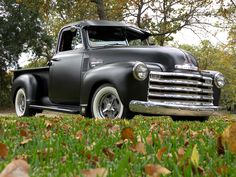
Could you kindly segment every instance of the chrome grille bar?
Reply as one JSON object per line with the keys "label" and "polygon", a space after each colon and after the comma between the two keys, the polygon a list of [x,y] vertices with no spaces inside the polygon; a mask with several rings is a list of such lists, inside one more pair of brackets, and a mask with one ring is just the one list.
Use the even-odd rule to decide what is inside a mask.
{"label": "chrome grille bar", "polygon": [[158,102],[171,104],[188,105],[213,105],[213,91],[212,78],[200,75],[200,74],[181,73],[167,72],[159,72],[151,71],[150,73],[149,80],[148,101]]}

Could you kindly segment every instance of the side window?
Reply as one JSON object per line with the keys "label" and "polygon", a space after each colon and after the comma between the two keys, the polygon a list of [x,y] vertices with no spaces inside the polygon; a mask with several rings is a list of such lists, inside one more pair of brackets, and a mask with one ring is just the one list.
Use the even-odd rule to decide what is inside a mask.
{"label": "side window", "polygon": [[73,37],[71,46],[72,48],[72,50],[82,48],[83,47],[81,35],[79,30],[77,30],[76,33],[77,34]]}
{"label": "side window", "polygon": [[80,31],[78,30],[75,31],[67,30],[63,32],[61,38],[59,49],[60,53],[62,51],[74,50],[75,49],[81,48],[83,47],[81,38]]}

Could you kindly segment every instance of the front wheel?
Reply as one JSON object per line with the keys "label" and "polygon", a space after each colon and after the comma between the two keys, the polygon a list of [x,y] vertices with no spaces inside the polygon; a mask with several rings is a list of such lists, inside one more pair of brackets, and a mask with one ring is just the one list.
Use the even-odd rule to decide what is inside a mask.
{"label": "front wheel", "polygon": [[109,84],[104,84],[106,85],[103,85],[97,89],[93,96],[91,104],[91,108],[92,116],[96,118],[108,118],[115,119],[123,117],[127,115],[124,113],[128,112],[121,101],[119,95],[117,91],[113,86]]}
{"label": "front wheel", "polygon": [[26,100],[27,100],[25,89],[21,88],[17,91],[15,99],[15,110],[18,117],[28,116],[32,116],[36,114],[36,111],[32,109],[30,109],[28,104]]}

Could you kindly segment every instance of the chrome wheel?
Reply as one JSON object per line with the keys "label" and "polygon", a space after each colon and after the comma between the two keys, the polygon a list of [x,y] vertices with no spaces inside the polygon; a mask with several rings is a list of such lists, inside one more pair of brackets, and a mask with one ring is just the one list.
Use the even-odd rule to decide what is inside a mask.
{"label": "chrome wheel", "polygon": [[26,109],[26,95],[24,89],[22,89],[22,88],[18,90],[15,98],[15,108],[17,116],[21,117],[25,115]]}
{"label": "chrome wheel", "polygon": [[114,119],[117,118],[121,118],[123,114],[124,108],[124,107],[115,88],[111,86],[106,85],[101,87],[95,92],[91,105],[92,107],[92,113],[95,118],[110,118]]}

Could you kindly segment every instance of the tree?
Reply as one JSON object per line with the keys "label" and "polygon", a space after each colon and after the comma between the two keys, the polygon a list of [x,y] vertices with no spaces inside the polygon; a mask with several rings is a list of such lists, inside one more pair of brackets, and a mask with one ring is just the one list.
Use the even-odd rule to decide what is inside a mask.
{"label": "tree", "polygon": [[[2,99],[2,95],[9,95],[9,81],[7,70],[14,67],[18,64],[19,55],[23,52],[31,51],[37,56],[42,56],[44,53],[44,46],[50,49],[51,45],[50,37],[48,37],[42,27],[42,24],[37,11],[33,11],[26,6],[25,4],[20,2],[18,3],[14,0],[0,0],[0,25],[1,23],[0,30],[0,89],[1,101]],[[3,104],[3,102],[0,103]]]}
{"label": "tree", "polygon": [[173,40],[172,34],[174,34],[184,28],[190,29],[195,33],[197,32],[193,29],[198,29],[208,31],[207,26],[215,26],[215,24],[209,23],[207,20],[207,18],[211,19],[211,17],[215,17],[218,7],[212,8],[214,3],[218,3],[214,0],[203,0],[199,1],[193,0],[161,0],[157,1],[153,0],[130,0],[127,7],[126,13],[126,17],[134,21],[139,27],[143,27],[149,29],[155,37],[158,44],[162,46],[167,42]]}
{"label": "tree", "polygon": [[91,0],[91,2],[95,3],[97,8],[97,12],[100,20],[106,20],[107,19],[105,11],[104,3],[103,0]]}
{"label": "tree", "polygon": [[219,46],[215,46],[213,45],[208,41],[203,41],[199,46],[181,45],[179,47],[191,52],[197,59],[199,64],[200,69],[212,70],[219,71],[224,74],[226,80],[226,84],[224,88],[222,90],[221,100],[221,104],[225,106],[230,110],[232,106],[236,104],[236,79],[235,81],[236,75],[236,55],[234,54],[223,45]]}

